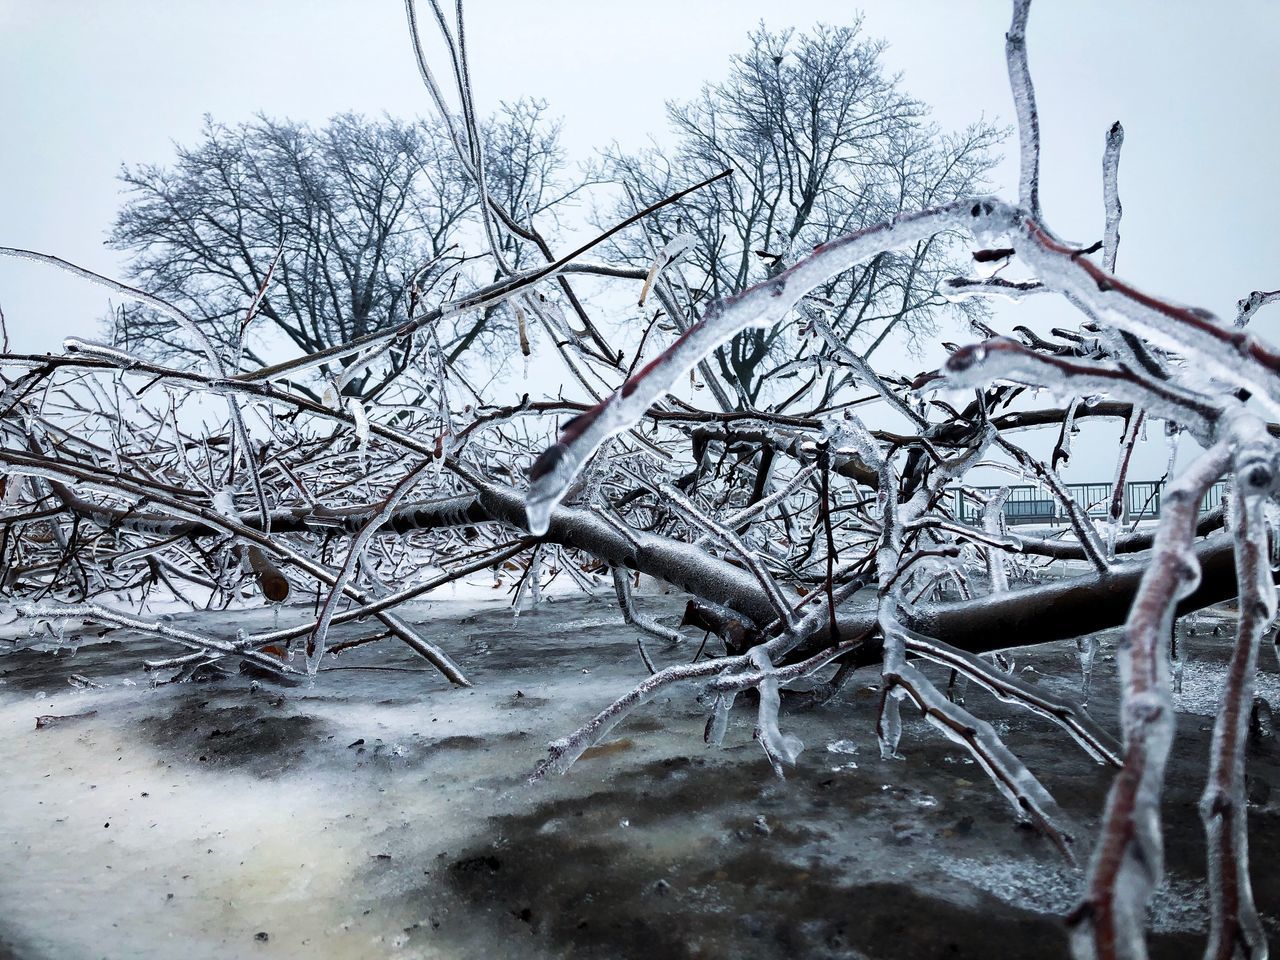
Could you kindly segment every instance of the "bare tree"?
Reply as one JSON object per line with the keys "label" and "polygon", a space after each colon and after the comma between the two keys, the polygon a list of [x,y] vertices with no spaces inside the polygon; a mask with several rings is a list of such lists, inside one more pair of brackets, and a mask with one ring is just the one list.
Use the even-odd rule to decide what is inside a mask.
{"label": "bare tree", "polygon": [[[679,183],[730,168],[736,175],[690,197],[648,221],[648,237],[629,235],[616,244],[627,262],[649,264],[659,246],[681,259],[668,308],[678,303],[677,323],[698,316],[704,307],[777,274],[820,244],[902,213],[979,192],[1003,133],[981,121],[956,134],[943,134],[928,118],[927,107],[904,92],[899,78],[885,73],[881,60],[885,43],[864,37],[860,18],[849,26],[819,26],[804,34],[760,28],[748,37],[748,52],[734,58],[728,80],[706,86],[694,101],[668,104],[672,142],[631,156],[615,151],[607,156],[607,169],[629,194],[614,210],[615,216],[671,193]],[[945,232],[900,251],[886,252],[814,289],[810,301],[844,341],[870,354],[891,335],[913,338],[934,332],[939,314],[982,315],[975,300],[956,306],[941,296],[940,282],[956,273],[958,244]],[[772,374],[796,359],[795,338],[787,326],[742,332],[715,354],[714,369],[745,405],[760,404],[765,383],[779,384]]]}
{"label": "bare tree", "polygon": [[[175,166],[142,165],[122,171],[129,195],[111,234],[111,244],[132,254],[130,276],[143,288],[188,310],[228,357],[239,356],[260,367],[283,340],[307,354],[395,326],[436,289],[470,284],[464,272],[486,258],[473,245],[477,192],[440,123],[404,123],[390,118],[374,121],[348,114],[335,117],[322,129],[264,118],[231,127],[206,120],[202,142],[191,148],[179,147]],[[559,195],[557,178],[563,163],[555,128],[544,121],[544,105],[523,101],[504,107],[486,129],[497,146],[490,187],[512,207],[545,216]],[[114,341],[124,348],[164,358],[200,352],[169,317],[141,305],[128,305],[114,317]],[[396,343],[380,368],[367,367],[346,380],[342,391],[356,396],[378,392],[403,369],[409,353]],[[508,235],[502,248],[516,266],[527,260],[526,242]],[[481,330],[459,331],[454,360]],[[257,326],[247,329],[245,305],[256,300]],[[324,368],[332,378],[343,371]]]}

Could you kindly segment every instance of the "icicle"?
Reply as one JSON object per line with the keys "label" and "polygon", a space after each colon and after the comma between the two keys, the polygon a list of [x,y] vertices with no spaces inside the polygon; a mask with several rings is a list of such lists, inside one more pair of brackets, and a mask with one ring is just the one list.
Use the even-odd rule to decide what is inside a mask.
{"label": "icicle", "polygon": [[366,464],[366,458],[370,432],[369,425],[364,407],[360,400],[354,396],[348,399],[348,409],[354,421],[354,428],[358,444],[358,456],[363,469]]}
{"label": "icicle", "polygon": [[1165,473],[1165,477],[1173,477],[1177,458],[1180,429],[1177,423],[1171,420],[1165,420],[1165,434],[1169,452]]}
{"label": "icicle", "polygon": [[530,559],[528,574],[530,586],[530,596],[531,604],[536,608],[542,601],[541,586],[542,554],[543,545],[539,544],[534,550]]}
{"label": "icicle", "polygon": [[877,731],[881,756],[881,760],[900,760],[905,758],[898,752],[902,729],[900,711],[900,700],[906,693],[895,687],[883,696]]}
{"label": "icicle", "polygon": [[778,727],[778,712],[780,705],[779,685],[768,655],[762,647],[756,647],[749,655],[750,662],[764,674],[759,684],[759,703],[758,718],[754,736],[761,745],[777,776],[784,778],[784,764],[793,764],[805,745],[795,736],[782,734]]}
{"label": "icicle", "polygon": [[736,698],[736,693],[732,692],[716,694],[707,722],[704,732],[704,740],[708,746],[719,748],[723,743],[723,739],[726,733],[731,709]]}
{"label": "icicle", "polygon": [[1089,686],[1093,680],[1093,660],[1098,652],[1098,644],[1091,633],[1076,639],[1076,651],[1080,658],[1080,702],[1087,706],[1089,702]]}
{"label": "icicle", "polygon": [[1171,688],[1174,694],[1181,694],[1183,686],[1184,660],[1183,652],[1185,637],[1188,631],[1189,616],[1177,620],[1172,628],[1169,656],[1170,668]]}
{"label": "icicle", "polygon": [[950,675],[946,692],[947,699],[955,704],[963,706],[968,683],[968,677],[956,669],[952,669]]}

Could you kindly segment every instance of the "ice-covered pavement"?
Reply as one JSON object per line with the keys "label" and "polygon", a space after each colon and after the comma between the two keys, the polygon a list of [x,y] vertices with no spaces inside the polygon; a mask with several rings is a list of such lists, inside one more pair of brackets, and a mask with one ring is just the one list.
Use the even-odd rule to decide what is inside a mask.
{"label": "ice-covered pavement", "polygon": [[[70,654],[0,647],[0,769],[5,787],[0,830],[0,958],[165,957],[691,957],[988,957],[1065,956],[1059,913],[1071,905],[1077,876],[1041,837],[1012,825],[1004,802],[966,756],[920,723],[907,726],[903,761],[880,761],[874,738],[875,672],[858,676],[839,701],[810,712],[783,714],[783,729],[808,745],[786,781],[777,781],[751,735],[755,711],[741,703],[720,752],[702,745],[704,715],[692,689],[679,689],[640,710],[562,778],[530,787],[525,781],[546,747],[644,676],[633,633],[606,600],[560,599],[514,619],[501,601],[470,598],[418,609],[424,635],[456,655],[477,686],[458,691],[390,641],[345,652],[310,685],[284,686],[240,676],[152,688],[139,663],[172,650],[124,632]],[[1196,813],[1215,685],[1229,639],[1206,629],[1190,640],[1167,805],[1170,883],[1157,899],[1153,956],[1191,956],[1203,924],[1202,847]],[[1109,777],[1054,728],[970,690],[968,705],[1006,730],[1007,741],[1044,780],[1086,838],[1100,809]],[[1280,915],[1275,745],[1265,740],[1251,761],[1256,892],[1264,915]],[[1074,644],[1015,653],[1021,675],[1054,687],[1078,683]],[[1095,668],[1093,709],[1108,726],[1114,721],[1112,649],[1104,636]],[[228,635],[269,625],[270,614],[248,612],[178,616]],[[662,664],[692,656],[699,637],[677,647],[649,646]],[[657,596],[640,601],[650,612],[675,623],[678,605]],[[1280,696],[1270,656],[1262,692]],[[73,673],[101,687],[72,687]]]}

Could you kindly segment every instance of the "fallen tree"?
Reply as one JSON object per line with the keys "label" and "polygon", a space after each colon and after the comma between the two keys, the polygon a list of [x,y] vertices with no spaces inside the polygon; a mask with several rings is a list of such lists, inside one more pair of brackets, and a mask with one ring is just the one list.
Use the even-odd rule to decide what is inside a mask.
{"label": "fallen tree", "polygon": [[[707,741],[718,744],[738,695],[754,690],[757,740],[780,775],[802,747],[779,726],[783,689],[802,679],[830,697],[858,667],[880,667],[882,756],[898,755],[903,701],[973,755],[1014,809],[1072,858],[1075,843],[1048,793],[988,724],[940,691],[918,665],[931,661],[1060,726],[1093,759],[1118,768],[1072,935],[1078,957],[1142,957],[1144,906],[1160,876],[1159,794],[1172,732],[1170,644],[1177,616],[1236,596],[1241,615],[1203,806],[1215,903],[1209,956],[1263,956],[1267,947],[1248,891],[1242,750],[1261,640],[1274,615],[1270,527],[1280,475],[1280,353],[1244,326],[1271,294],[1245,297],[1234,326],[1118,279],[1120,126],[1108,130],[1103,155],[1104,239],[1083,248],[1055,236],[1038,207],[1039,136],[1025,41],[1028,2],[1017,0],[1005,50],[1019,121],[1021,172],[1018,202],[968,195],[830,238],[805,254],[773,253],[764,278],[709,303],[675,239],[665,238],[648,269],[584,259],[593,247],[735,174],[733,168],[672,191],[568,254],[556,257],[537,229],[487,190],[485,140],[472,101],[463,34],[432,4],[451,58],[456,110],[423,56],[413,0],[408,23],[424,81],[466,177],[497,279],[464,292],[409,288],[402,321],[279,363],[241,372],[239,345],[213,342],[188,310],[44,254],[2,247],[0,253],[63,268],[143,305],[190,338],[201,365],[176,367],[113,345],[71,340],[61,357],[2,356],[3,587],[32,621],[77,617],[156,634],[186,651],[148,667],[177,673],[229,657],[281,674],[324,671],[332,625],[378,618],[378,634],[405,643],[458,685],[470,682],[446,651],[423,639],[395,608],[482,568],[514,565],[517,597],[539,591],[547,565],[593,590],[608,574],[650,676],[552,748],[535,777],[565,770],[630,712],[673,683],[697,683],[709,705]],[[880,375],[835,321],[842,312],[824,292],[852,269],[937,241],[966,244],[976,268],[1018,263],[1030,277],[958,276],[927,291],[958,298],[1062,296],[1082,314],[1080,327],[1043,337],[1020,327],[1003,336],[974,311],[980,343],[954,349],[943,369],[908,382]],[[1162,421],[1174,442],[1185,431],[1205,452],[1169,482],[1157,529],[1123,531],[1118,493],[1100,524],[1060,479],[1076,424],[1104,416],[1125,422],[1113,489],[1121,490],[1143,422]],[[1121,625],[1122,740],[1117,744],[1078,701],[1049,695],[1010,676],[982,653],[1088,635]],[[522,352],[558,361],[577,397],[499,404],[457,373],[438,326],[509,310]],[[240,637],[194,634],[125,610],[154,591],[201,606],[315,593],[315,611],[300,624]],[[718,634],[724,650],[659,670],[643,639],[678,640],[678,630],[644,616],[632,599],[632,573],[651,575],[690,595],[688,622]],[[1003,519],[1008,488],[982,491],[972,477],[996,469],[1055,497],[1069,525],[1063,539],[1012,533]],[[646,326],[636,344],[608,343],[572,289],[581,280],[638,289]],[[736,392],[721,374],[780,330],[795,338],[793,355]],[[1017,442],[1021,430],[1058,429],[1051,457],[1038,459]],[[237,327],[242,337],[273,280],[268,266]],[[521,236],[545,262],[519,266],[503,253]],[[1226,476],[1226,507],[1202,516],[1203,494]],[[327,389],[301,381],[319,368],[344,371]],[[1060,405],[1027,407],[1031,388],[1045,388]],[[346,389],[362,379],[378,383],[375,396]],[[1053,562],[1054,580],[1033,582]]]}

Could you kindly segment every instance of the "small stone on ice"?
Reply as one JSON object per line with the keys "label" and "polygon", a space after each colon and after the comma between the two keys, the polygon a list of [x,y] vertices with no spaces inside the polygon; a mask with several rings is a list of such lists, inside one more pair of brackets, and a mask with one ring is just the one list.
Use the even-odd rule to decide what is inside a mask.
{"label": "small stone on ice", "polygon": [[754,828],[757,833],[766,836],[770,835],[772,831],[764,815],[758,815],[754,821]]}
{"label": "small stone on ice", "polygon": [[254,939],[259,942],[267,942],[269,939],[269,935],[266,931],[261,931],[256,933]]}

